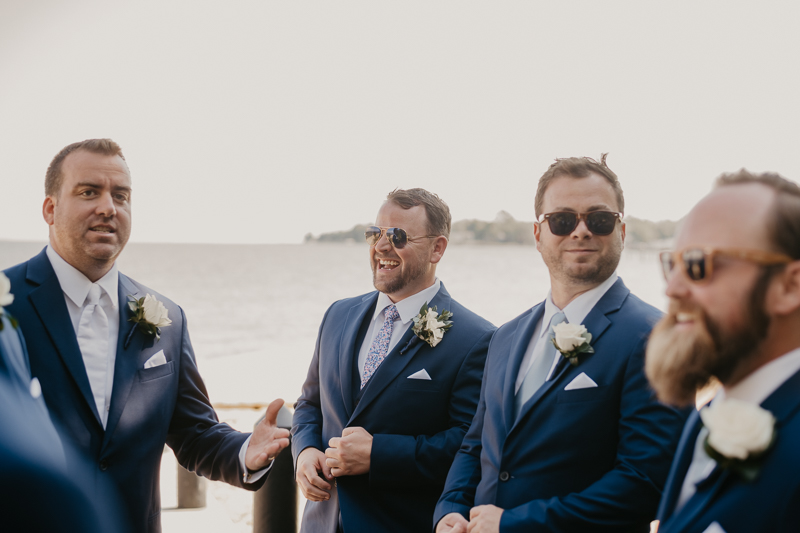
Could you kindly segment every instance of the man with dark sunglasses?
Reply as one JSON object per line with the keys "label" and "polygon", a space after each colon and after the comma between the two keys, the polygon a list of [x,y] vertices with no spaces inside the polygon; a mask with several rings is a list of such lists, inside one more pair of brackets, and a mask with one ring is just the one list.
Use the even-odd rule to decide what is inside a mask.
{"label": "man with dark sunglasses", "polygon": [[306,381],[296,407],[292,431],[292,448],[296,464],[296,479],[307,500],[300,532],[329,533],[419,532],[430,530],[433,512],[449,468],[475,412],[479,397],[483,367],[494,326],[454,301],[435,273],[447,247],[451,224],[449,208],[438,196],[423,189],[394,190],[378,212],[376,223],[365,231],[375,292],[335,302],[324,316]]}
{"label": "man with dark sunglasses", "polygon": [[762,533],[800,531],[800,271],[800,186],[775,174],[754,175],[744,170],[720,177],[716,188],[695,206],[684,221],[675,242],[675,251],[661,254],[670,302],[668,313],[654,329],[647,351],[646,371],[661,400],[676,405],[693,405],[698,391],[716,382],[722,384],[711,403],[691,415],[684,429],[659,509],[660,533]]}
{"label": "man with dark sunglasses", "polygon": [[623,247],[625,227],[621,220],[625,202],[618,179],[601,157],[600,163],[588,158],[560,159],[540,178],[535,201],[535,240],[550,273],[551,289],[547,299],[497,330],[490,345],[478,411],[452,466],[434,518],[437,533],[529,532],[647,532],[655,513],[685,414],[657,403],[643,372],[646,337],[661,313],[632,295],[615,273]]}

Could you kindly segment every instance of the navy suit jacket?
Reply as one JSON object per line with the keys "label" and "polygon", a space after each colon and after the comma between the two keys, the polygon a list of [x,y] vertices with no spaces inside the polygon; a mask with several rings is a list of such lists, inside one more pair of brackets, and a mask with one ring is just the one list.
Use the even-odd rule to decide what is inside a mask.
{"label": "navy suit jacket", "polygon": [[[139,532],[160,532],[160,462],[165,442],[173,449],[180,464],[208,478],[243,487],[243,472],[238,459],[239,451],[247,436],[218,421],[197,368],[182,309],[167,298],[121,274],[119,278],[119,300],[120,326],[112,393],[106,430],[101,424],[77,340],[57,277],[44,250],[31,260],[6,270],[15,298],[9,309],[18,318],[27,342],[32,374],[40,380],[47,406],[66,438],[93,463],[96,488],[107,480],[113,481],[126,505],[132,530]],[[139,298],[147,293],[155,296],[167,307],[172,324],[161,329],[160,341],[135,331],[129,346],[124,346],[128,333],[136,325],[128,321],[132,314],[127,304],[129,295]],[[143,364],[162,349],[167,364],[146,369]],[[244,488],[255,490],[263,483],[263,479]]]}
{"label": "navy suit jacket", "polygon": [[[3,531],[49,532],[66,530],[93,533],[128,531],[123,524],[118,522],[118,507],[112,491],[107,493],[100,506],[95,507],[87,495],[85,476],[68,476],[66,460],[62,444],[41,397],[34,397],[31,392],[31,379],[25,343],[20,330],[14,328],[5,313],[0,313],[3,328],[0,332],[0,427],[4,428],[0,435],[0,525]],[[82,459],[70,454],[70,464],[76,464]]]}
{"label": "navy suit jacket", "polygon": [[[449,473],[444,492],[436,508],[434,526],[445,515],[456,511],[468,518],[470,507],[490,503],[503,509],[500,532],[647,532],[655,514],[685,414],[657,403],[642,369],[647,336],[661,313],[631,294],[620,279],[605,293],[585,319],[595,353],[581,356],[579,366],[571,366],[562,358],[551,377],[522,408],[519,419],[514,418],[515,385],[523,356],[544,310],[544,302],[499,328],[490,344],[479,408]],[[598,387],[563,390],[581,372],[589,376]]]}
{"label": "navy suit jacket", "polygon": [[[0,377],[4,377],[4,404],[12,405],[14,411],[27,426],[35,429],[35,437],[25,445],[34,456],[47,458],[49,464],[57,464],[61,470],[65,470],[67,463],[62,441],[52,422],[43,398],[41,396],[33,397],[31,390],[31,376],[27,351],[21,329],[13,327],[10,318],[4,313],[0,313],[0,319],[4,326],[0,334]],[[5,424],[3,427],[12,427]]]}
{"label": "navy suit jacket", "polygon": [[[292,447],[295,463],[300,452],[309,446],[325,451],[330,438],[341,436],[343,429],[350,426],[364,427],[373,437],[370,473],[338,478],[330,500],[323,502],[307,502],[301,528],[304,533],[335,533],[340,513],[345,533],[371,532],[417,532],[429,529],[435,504],[442,490],[448,469],[475,412],[488,343],[494,330],[491,324],[453,300],[443,285],[429,304],[439,311],[451,310],[453,325],[434,349],[418,339],[409,328],[369,381],[359,402],[354,401],[354,367],[365,331],[362,326],[374,313],[378,292],[336,302],[327,311],[321,325],[312,362],[294,414]],[[424,368],[431,380],[407,379]]]}
{"label": "navy suit jacket", "polygon": [[757,479],[747,482],[734,473],[717,467],[708,477],[697,485],[697,491],[678,512],[674,511],[688,469],[691,462],[697,437],[703,423],[696,412],[687,422],[672,467],[658,513],[660,524],[659,533],[703,533],[714,521],[728,533],[777,533],[800,531],[800,371],[791,377],[760,405],[773,413],[776,419],[777,440],[766,456]]}

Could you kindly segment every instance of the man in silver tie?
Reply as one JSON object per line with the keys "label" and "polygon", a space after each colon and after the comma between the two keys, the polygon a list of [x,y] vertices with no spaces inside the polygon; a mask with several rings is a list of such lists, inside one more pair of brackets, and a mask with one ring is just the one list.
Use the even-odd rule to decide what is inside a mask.
{"label": "man in silver tie", "polygon": [[548,298],[497,330],[489,349],[481,398],[476,416],[448,475],[445,490],[437,506],[434,522],[438,533],[533,532],[562,533],[583,532],[646,533],[654,515],[685,414],[657,403],[643,374],[644,348],[649,331],[661,313],[629,292],[615,271],[621,257],[625,234],[622,186],[603,158],[598,162],[588,158],[559,159],[540,177],[535,202],[535,242],[549,271],[551,288]]}

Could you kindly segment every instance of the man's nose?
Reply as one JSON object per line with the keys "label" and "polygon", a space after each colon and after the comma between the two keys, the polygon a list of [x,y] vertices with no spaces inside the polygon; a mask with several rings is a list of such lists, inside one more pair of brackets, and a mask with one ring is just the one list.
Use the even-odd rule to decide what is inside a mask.
{"label": "man's nose", "polygon": [[675,265],[667,275],[667,285],[665,291],[666,296],[672,299],[678,300],[686,298],[690,290],[690,285],[691,283],[679,265]]}
{"label": "man's nose", "polygon": [[589,238],[593,235],[586,225],[584,218],[581,218],[575,228],[570,235],[573,238],[578,239],[582,239]]}
{"label": "man's nose", "polygon": [[96,207],[96,213],[104,217],[108,218],[113,217],[116,213],[116,207],[113,199],[111,193],[104,193],[99,196],[98,203]]}
{"label": "man's nose", "polygon": [[389,241],[388,236],[385,230],[383,230],[379,239],[375,245],[375,249],[381,252],[390,252],[393,248]]}

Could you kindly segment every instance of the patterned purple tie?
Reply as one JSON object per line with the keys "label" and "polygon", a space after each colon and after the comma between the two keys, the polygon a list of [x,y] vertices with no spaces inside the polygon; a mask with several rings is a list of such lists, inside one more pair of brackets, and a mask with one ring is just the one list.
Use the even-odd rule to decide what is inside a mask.
{"label": "patterned purple tie", "polygon": [[394,321],[400,318],[396,308],[393,304],[386,307],[384,322],[382,327],[374,339],[367,355],[363,374],[361,380],[361,387],[363,390],[364,387],[378,368],[388,353],[388,349],[393,330]]}

